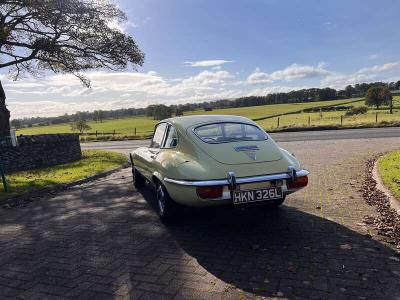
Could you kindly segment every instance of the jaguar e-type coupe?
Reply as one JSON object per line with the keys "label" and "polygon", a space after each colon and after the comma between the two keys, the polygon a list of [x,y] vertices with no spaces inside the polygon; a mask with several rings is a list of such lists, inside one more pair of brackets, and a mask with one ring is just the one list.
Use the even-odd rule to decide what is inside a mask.
{"label": "jaguar e-type coupe", "polygon": [[258,204],[268,204],[268,206],[278,206],[283,203],[286,195],[305,187],[308,183],[308,171],[301,168],[299,163],[294,155],[279,147],[267,133],[254,122],[244,117],[223,115],[200,115],[166,119],[156,125],[150,147],[139,148],[130,153],[134,185],[137,189],[143,187],[146,181],[150,182],[155,187],[159,217],[164,221],[171,220],[181,205],[196,207],[200,207],[220,205],[231,205],[243,207]]}

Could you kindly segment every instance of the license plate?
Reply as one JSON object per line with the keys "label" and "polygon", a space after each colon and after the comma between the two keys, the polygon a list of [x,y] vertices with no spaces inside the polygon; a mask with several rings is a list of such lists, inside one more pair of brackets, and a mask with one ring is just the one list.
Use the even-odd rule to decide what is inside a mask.
{"label": "license plate", "polygon": [[263,189],[259,189],[242,191],[233,191],[232,196],[234,205],[235,204],[241,204],[253,202],[271,200],[276,199],[280,199],[283,197],[281,188],[267,188]]}

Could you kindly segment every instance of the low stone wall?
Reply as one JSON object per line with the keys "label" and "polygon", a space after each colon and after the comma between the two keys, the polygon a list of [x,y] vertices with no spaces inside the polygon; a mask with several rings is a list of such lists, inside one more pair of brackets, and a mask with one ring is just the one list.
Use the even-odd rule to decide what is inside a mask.
{"label": "low stone wall", "polygon": [[13,147],[10,145],[0,145],[0,160],[3,164],[6,173],[10,173],[18,171],[24,171],[44,167],[51,166],[74,161],[81,159],[82,155],[78,134],[49,134],[47,135],[23,136],[18,137],[18,147]]}

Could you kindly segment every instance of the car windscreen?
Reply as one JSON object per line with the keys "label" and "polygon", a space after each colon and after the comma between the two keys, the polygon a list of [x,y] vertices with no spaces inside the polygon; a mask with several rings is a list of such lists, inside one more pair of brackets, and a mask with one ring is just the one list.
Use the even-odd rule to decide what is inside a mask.
{"label": "car windscreen", "polygon": [[240,123],[222,122],[224,123],[215,123],[204,125],[199,126],[194,129],[195,134],[203,141],[207,143],[214,143],[214,144],[231,142],[244,141],[256,141],[265,140],[269,137],[265,132],[256,126],[250,124]]}

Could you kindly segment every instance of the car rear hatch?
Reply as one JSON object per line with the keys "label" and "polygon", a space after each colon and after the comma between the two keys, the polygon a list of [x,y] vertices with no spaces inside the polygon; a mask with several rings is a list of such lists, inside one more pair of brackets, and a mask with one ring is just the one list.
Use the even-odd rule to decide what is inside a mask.
{"label": "car rear hatch", "polygon": [[246,164],[252,164],[256,163],[277,161],[282,158],[282,153],[276,145],[270,138],[266,140],[258,141],[250,141],[228,142],[215,144],[204,142],[194,135],[194,140],[197,146],[208,155],[220,163],[229,165]]}

